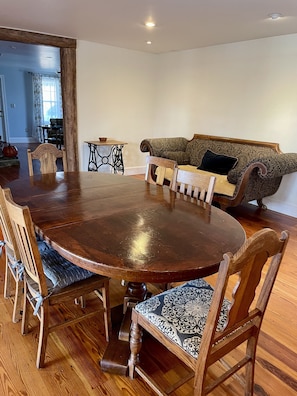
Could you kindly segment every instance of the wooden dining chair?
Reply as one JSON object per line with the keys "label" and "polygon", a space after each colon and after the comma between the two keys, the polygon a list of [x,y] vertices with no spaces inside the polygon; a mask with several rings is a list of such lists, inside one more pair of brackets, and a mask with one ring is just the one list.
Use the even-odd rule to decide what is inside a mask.
{"label": "wooden dining chair", "polygon": [[[256,349],[264,313],[283,257],[288,238],[288,231],[282,231],[280,239],[272,229],[262,229],[248,239],[236,254],[227,253],[223,255],[214,289],[202,278],[188,282],[180,286],[164,292],[136,305],[132,312],[132,323],[130,339],[130,345],[131,353],[129,361],[129,373],[131,378],[138,374],[160,395],[167,394],[160,389],[156,381],[148,375],[141,363],[139,356],[141,347],[142,329],[154,337],[191,369],[194,378],[193,393],[196,396],[206,395],[223,382],[234,375],[244,384],[244,396],[253,395],[253,391]],[[224,373],[219,376],[217,372],[209,368],[223,360]],[[237,283],[230,298],[228,294],[228,284],[234,285],[234,275]],[[181,379],[176,387],[172,384],[171,391],[183,384]],[[245,375],[239,375],[238,370],[245,368]]]}
{"label": "wooden dining chair", "polygon": [[[173,177],[173,172],[177,166],[177,162],[176,161],[160,157],[150,156],[146,156],[146,164],[145,181],[150,182],[148,183],[162,185],[166,183],[166,177],[165,179],[167,169],[172,169],[172,175]],[[170,181],[168,180],[169,187],[171,188],[173,180],[172,176]]]}
{"label": "wooden dining chair", "polygon": [[3,240],[0,243],[2,242],[1,250],[5,248],[5,262],[6,260],[5,269],[4,292],[4,297],[8,299],[13,297],[14,301],[13,306],[12,321],[17,322],[21,319],[22,301],[22,291],[23,287],[22,276],[22,269],[23,267],[20,260],[20,255],[8,213],[4,197],[4,190],[0,186],[0,222]]}
{"label": "wooden dining chair", "polygon": [[67,166],[66,153],[65,148],[59,149],[54,145],[50,143],[42,143],[33,151],[30,149],[27,150],[28,164],[29,172],[29,176],[33,176],[34,170],[33,164],[34,160],[38,160],[40,164],[40,172],[43,174],[49,173],[53,173],[57,172],[57,159],[62,158],[63,170],[65,172],[67,172]]}
{"label": "wooden dining chair", "polygon": [[172,187],[171,188],[175,191],[186,195],[199,201],[202,201],[211,204],[213,199],[214,191],[215,184],[216,180],[215,176],[211,176],[206,174],[195,173],[177,168],[174,171]]}
{"label": "wooden dining chair", "polygon": [[[5,298],[11,298],[13,301],[13,306],[12,321],[17,322],[21,319],[23,292],[23,265],[20,259],[20,255],[8,212],[6,206],[4,191],[0,185],[0,223],[3,239],[0,243],[1,254],[3,248],[5,251],[5,259],[6,263],[5,268],[4,293]],[[41,252],[50,248],[44,241],[37,237],[38,250]]]}
{"label": "wooden dining chair", "polygon": [[105,334],[108,342],[111,325],[109,294],[109,278],[92,273],[71,263],[58,254],[53,248],[40,254],[38,248],[30,212],[28,206],[19,206],[13,200],[9,189],[5,189],[4,194],[7,208],[24,268],[24,297],[22,323],[22,334],[26,334],[28,330],[28,309],[30,305],[40,322],[38,348],[36,362],[37,369],[44,366],[46,347],[49,333],[58,329],[97,315],[102,311],[102,306],[96,307],[90,311],[82,309],[78,306],[73,305],[77,315],[69,319],[69,311],[58,324],[51,321],[52,306],[59,304],[62,309],[64,303],[71,302],[76,298],[95,292],[102,302],[104,314]]}

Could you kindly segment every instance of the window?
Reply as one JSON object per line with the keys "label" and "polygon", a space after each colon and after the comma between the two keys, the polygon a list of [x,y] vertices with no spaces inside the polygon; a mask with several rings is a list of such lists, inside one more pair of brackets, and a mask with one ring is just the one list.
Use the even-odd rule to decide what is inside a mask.
{"label": "window", "polygon": [[54,75],[46,75],[34,73],[32,74],[33,96],[33,121],[32,136],[40,141],[44,140],[41,134],[41,126],[50,125],[50,118],[63,119],[62,101],[60,76]]}
{"label": "window", "polygon": [[46,125],[50,123],[50,118],[63,118],[62,112],[62,108],[61,89],[60,78],[54,77],[42,76],[42,93],[43,115],[43,124]]}

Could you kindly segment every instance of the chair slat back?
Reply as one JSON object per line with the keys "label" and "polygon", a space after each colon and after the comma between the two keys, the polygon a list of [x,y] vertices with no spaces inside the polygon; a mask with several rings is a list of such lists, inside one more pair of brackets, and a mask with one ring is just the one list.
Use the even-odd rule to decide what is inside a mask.
{"label": "chair slat back", "polygon": [[[288,233],[283,231],[280,239],[272,229],[262,229],[249,238],[239,251],[234,256],[230,253],[224,254],[219,271],[213,297],[202,340],[196,368],[196,379],[205,371],[205,361],[210,365],[246,340],[254,338],[255,341],[250,344],[251,348],[255,348],[262,321],[285,249],[288,239]],[[238,274],[238,282],[233,290],[227,323],[223,331],[216,331],[222,305],[230,278]]]}
{"label": "chair slat back", "polygon": [[10,190],[6,189],[4,192],[5,200],[7,208],[11,221],[12,226],[20,254],[21,260],[25,268],[26,274],[37,284],[41,295],[47,295],[47,288],[40,255],[33,224],[29,208],[26,206],[19,206],[13,201]]}
{"label": "chair slat back", "polygon": [[282,234],[282,239],[279,239],[276,233],[272,230],[263,230],[251,237],[248,244],[233,257],[229,254],[225,258],[229,263],[229,267],[228,276],[238,273],[239,277],[238,283],[233,292],[233,299],[229,314],[228,329],[240,322],[248,320],[249,311],[256,295],[256,290],[262,278],[263,268],[265,264],[269,264],[269,269],[264,279],[260,295],[255,307],[263,315],[266,308],[271,290],[274,282],[282,259],[288,236],[284,231]]}
{"label": "chair slat back", "polygon": [[67,172],[66,152],[63,147],[60,151],[55,145],[48,143],[42,143],[32,152],[29,148],[27,151],[29,175],[33,176],[34,172],[33,167],[33,160],[40,160],[40,171],[42,174],[51,173],[55,173],[57,170],[57,159],[62,157],[63,168],[64,172]]}
{"label": "chair slat back", "polygon": [[[173,171],[172,174],[174,173],[174,169],[178,166],[176,161],[160,157],[151,156],[147,156],[146,161],[146,167],[145,180],[150,183],[153,184],[163,185],[165,183],[166,175],[166,169],[170,169]],[[173,178],[172,177],[170,181],[169,179],[169,187],[171,188],[173,180]]]}
{"label": "chair slat back", "polygon": [[10,219],[6,205],[4,192],[6,191],[0,186],[0,224],[3,236],[3,239],[5,243],[5,247],[8,254],[16,261],[20,260],[20,256],[18,248]]}
{"label": "chair slat back", "polygon": [[206,175],[183,170],[176,168],[174,172],[173,182],[172,187],[173,190],[180,193],[191,197],[204,202],[211,204],[213,197],[215,184],[216,180],[215,176]]}

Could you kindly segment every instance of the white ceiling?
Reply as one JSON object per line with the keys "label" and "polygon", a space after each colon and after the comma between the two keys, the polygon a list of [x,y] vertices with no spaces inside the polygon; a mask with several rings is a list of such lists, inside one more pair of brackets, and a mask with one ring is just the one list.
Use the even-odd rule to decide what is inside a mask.
{"label": "white ceiling", "polygon": [[[67,37],[156,54],[255,39],[294,33],[297,33],[297,0],[83,0],[1,0],[0,26]],[[22,58],[29,51],[30,57],[34,56],[50,60],[49,48],[38,49],[27,45],[23,50]],[[272,13],[280,13],[284,16],[278,20],[272,20],[267,16]],[[156,24],[155,28],[147,29],[144,24],[148,20],[153,20]],[[4,55],[7,48],[0,45],[0,62],[4,62]],[[15,50],[8,52],[7,57],[13,56],[19,49]],[[149,40],[153,41],[150,46],[145,43]]]}

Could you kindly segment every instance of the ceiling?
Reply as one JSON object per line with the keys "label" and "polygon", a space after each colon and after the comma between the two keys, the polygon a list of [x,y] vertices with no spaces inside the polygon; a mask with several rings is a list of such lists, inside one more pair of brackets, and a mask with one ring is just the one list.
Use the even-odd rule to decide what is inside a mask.
{"label": "ceiling", "polygon": [[[156,54],[177,51],[288,34],[297,33],[297,0],[87,0],[83,2],[79,0],[1,0],[0,27],[11,28],[74,38],[128,49]],[[45,47],[15,44],[11,49],[11,43],[0,42],[0,63],[12,58],[35,64],[32,59],[36,58],[41,68],[55,70],[59,66],[59,62],[54,63],[59,53],[54,49]],[[273,13],[280,13],[283,17],[274,21],[268,17]],[[145,26],[145,21],[154,21],[157,25],[151,29]],[[152,41],[151,45],[147,45],[147,41]]]}

